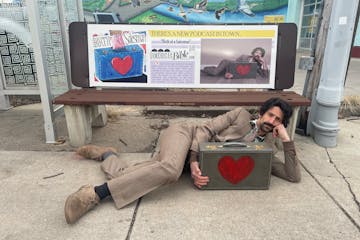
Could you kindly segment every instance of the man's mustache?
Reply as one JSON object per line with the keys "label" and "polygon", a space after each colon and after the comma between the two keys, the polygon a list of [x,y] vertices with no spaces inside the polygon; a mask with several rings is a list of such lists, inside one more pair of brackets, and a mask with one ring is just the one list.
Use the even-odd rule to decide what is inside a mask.
{"label": "man's mustache", "polygon": [[272,128],[272,130],[275,126],[273,124],[266,122],[264,122],[263,125],[266,125]]}

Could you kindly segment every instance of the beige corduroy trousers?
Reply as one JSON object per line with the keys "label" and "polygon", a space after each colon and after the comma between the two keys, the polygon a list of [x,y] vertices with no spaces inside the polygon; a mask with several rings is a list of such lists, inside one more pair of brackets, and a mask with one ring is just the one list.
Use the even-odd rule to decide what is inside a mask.
{"label": "beige corduroy trousers", "polygon": [[117,208],[121,208],[162,185],[176,181],[181,175],[188,152],[190,148],[195,128],[195,126],[175,124],[166,129],[161,136],[159,152],[154,155],[151,159],[132,166],[130,166],[124,161],[116,155],[111,155],[104,160],[101,167],[109,180],[107,183],[112,197]]}

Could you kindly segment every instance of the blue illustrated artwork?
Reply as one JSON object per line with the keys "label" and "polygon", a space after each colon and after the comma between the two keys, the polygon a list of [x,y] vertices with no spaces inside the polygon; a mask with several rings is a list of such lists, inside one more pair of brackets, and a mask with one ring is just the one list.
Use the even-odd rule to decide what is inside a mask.
{"label": "blue illustrated artwork", "polygon": [[94,50],[95,60],[96,76],[98,80],[103,81],[111,81],[109,80],[128,78],[142,76],[143,72],[143,66],[144,50],[140,46],[136,44],[137,45],[128,45],[121,48],[114,49],[110,47],[108,48],[100,48]]}

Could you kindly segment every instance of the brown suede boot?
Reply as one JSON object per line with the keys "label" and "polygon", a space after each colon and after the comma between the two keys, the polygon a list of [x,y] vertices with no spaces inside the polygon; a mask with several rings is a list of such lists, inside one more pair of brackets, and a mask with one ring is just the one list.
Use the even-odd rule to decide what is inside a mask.
{"label": "brown suede boot", "polygon": [[105,147],[93,145],[86,145],[77,149],[76,153],[88,159],[94,159],[92,160],[102,161],[102,155],[106,152],[110,151],[116,154],[117,154],[117,150],[111,147]]}
{"label": "brown suede boot", "polygon": [[90,185],[84,185],[76,192],[70,195],[69,196],[66,201],[64,209],[66,221],[69,225],[74,223],[81,217],[90,210],[94,208],[98,203],[99,205],[100,200],[98,196],[95,192],[94,187]]}

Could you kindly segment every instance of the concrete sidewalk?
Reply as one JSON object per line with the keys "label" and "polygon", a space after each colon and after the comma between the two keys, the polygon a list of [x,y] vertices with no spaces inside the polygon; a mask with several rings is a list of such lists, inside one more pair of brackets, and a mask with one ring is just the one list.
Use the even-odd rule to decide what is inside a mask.
{"label": "concrete sidewalk", "polygon": [[[3,239],[98,239],[102,238],[113,239],[195,239],[199,238],[216,239],[360,239],[360,217],[359,213],[360,179],[358,174],[360,169],[360,149],[355,147],[360,144],[360,121],[348,121],[344,119],[339,121],[341,130],[338,137],[338,144],[337,148],[327,149],[317,146],[311,138],[296,135],[297,152],[302,163],[302,182],[298,184],[290,183],[272,176],[270,190],[248,191],[201,191],[194,188],[190,180],[189,174],[184,174],[179,182],[159,189],[145,196],[140,200],[120,210],[116,210],[111,200],[107,201],[85,216],[76,224],[72,226],[67,225],[64,218],[63,207],[66,197],[84,184],[100,184],[105,181],[105,177],[101,171],[98,162],[78,159],[71,148],[65,144],[51,146],[52,150],[24,151],[3,149],[4,141],[0,145],[0,176],[3,194],[0,195],[0,233]],[[133,128],[136,122],[146,128],[154,125],[154,120],[139,116],[123,116],[118,120],[122,124],[111,123],[105,129],[99,129],[103,134],[97,135],[96,141],[99,145],[115,127],[122,129]],[[153,130],[134,137],[139,139],[134,145],[125,135],[121,136],[129,149],[151,148],[144,143],[149,141],[156,143],[158,134]],[[122,151],[120,157],[130,161],[142,161],[148,159],[152,153],[131,153]],[[189,121],[189,118],[174,118],[169,121]],[[202,121],[203,119],[190,118],[190,121]],[[162,120],[157,119],[156,124],[160,124]]]}
{"label": "concrete sidewalk", "polygon": [[[41,105],[36,104],[13,108],[6,112],[0,112],[0,178],[2,189],[0,197],[0,239],[195,239],[355,239],[360,239],[360,147],[360,119],[339,119],[340,131],[338,135],[336,148],[321,148],[309,137],[296,135],[295,139],[297,150],[302,166],[302,182],[298,184],[290,183],[272,176],[269,190],[244,191],[201,191],[194,188],[188,174],[184,174],[177,183],[163,187],[145,196],[141,199],[120,210],[116,210],[113,202],[109,200],[102,204],[71,226],[66,224],[63,209],[66,197],[84,184],[100,184],[106,181],[98,162],[78,159],[74,153],[74,149],[67,143],[66,123],[63,117],[57,118],[58,132],[66,141],[62,144],[45,144]],[[132,163],[148,159],[156,147],[161,130],[171,123],[181,121],[192,121],[197,122],[206,120],[207,116],[188,117],[172,115],[154,115],[144,114],[144,107],[127,106],[113,110],[108,126],[94,130],[93,144],[115,146],[121,153],[120,157]],[[351,64],[344,95],[354,95],[359,92],[360,84],[356,78],[360,71],[360,61],[356,59]],[[297,69],[294,90],[301,93],[301,80],[306,75]]]}
{"label": "concrete sidewalk", "polygon": [[[193,188],[189,174],[184,174],[179,182],[159,189],[145,196],[140,200],[120,210],[116,210],[111,200],[102,204],[82,218],[79,222],[71,226],[66,224],[63,211],[64,201],[68,195],[84,184],[101,184],[105,178],[99,167],[99,163],[91,160],[79,160],[73,152],[25,151],[0,151],[0,177],[2,185],[0,219],[1,223],[0,232],[3,239],[127,239],[211,239],[360,239],[359,226],[360,221],[358,200],[360,195],[359,161],[360,151],[353,147],[360,143],[358,135],[352,137],[354,130],[360,130],[360,123],[341,121],[341,127],[349,127],[350,131],[343,131],[339,139],[339,147],[332,149],[325,149],[317,146],[307,137],[296,137],[298,154],[302,161],[302,182],[297,185],[272,176],[270,190],[244,191],[201,191]],[[121,153],[120,157],[130,161],[141,161],[149,158],[151,153]]]}

